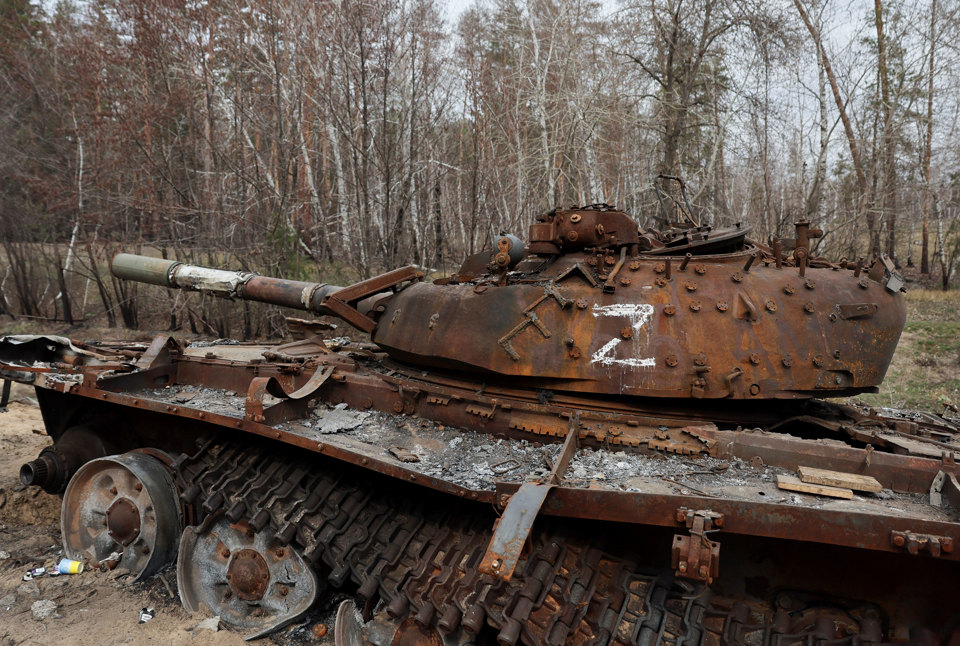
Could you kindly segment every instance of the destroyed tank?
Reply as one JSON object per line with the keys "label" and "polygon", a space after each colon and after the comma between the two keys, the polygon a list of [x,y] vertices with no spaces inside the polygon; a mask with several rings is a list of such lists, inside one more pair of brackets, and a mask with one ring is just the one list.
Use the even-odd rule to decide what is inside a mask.
{"label": "destroyed tank", "polygon": [[265,635],[304,616],[326,590],[345,594],[334,628],[336,645],[596,644],[939,645],[960,643],[958,435],[957,420],[944,414],[878,410],[834,400],[879,388],[905,323],[903,281],[889,260],[831,262],[810,253],[818,231],[799,221],[793,240],[752,241],[746,227],[668,226],[649,231],[610,206],[550,211],[531,226],[527,241],[501,234],[494,249],[468,258],[454,275],[432,281],[412,265],[345,287],[293,281],[124,254],[114,257],[111,272],[120,279],[268,303],[337,317],[369,336],[370,343],[321,338],[319,324],[291,318],[300,338],[277,344],[218,342],[184,344],[165,334],[146,345],[16,336],[0,340],[0,377],[34,385],[52,445],[20,470],[22,481],[63,495],[62,534],[66,554],[99,568],[121,567],[142,579],[175,561],[180,599],[189,612],[208,612],[251,637]]}

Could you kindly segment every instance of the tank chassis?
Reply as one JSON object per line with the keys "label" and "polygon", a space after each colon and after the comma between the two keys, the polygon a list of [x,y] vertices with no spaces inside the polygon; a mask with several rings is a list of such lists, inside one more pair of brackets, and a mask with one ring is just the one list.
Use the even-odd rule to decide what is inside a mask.
{"label": "tank chassis", "polygon": [[[359,615],[346,605],[337,619],[336,644],[655,644],[812,644],[953,643],[957,638],[960,509],[955,456],[960,447],[956,421],[944,415],[875,410],[816,399],[869,391],[881,383],[904,321],[899,278],[889,265],[829,262],[809,256],[809,226],[800,224],[793,245],[751,243],[742,228],[642,232],[620,212],[603,207],[551,212],[532,228],[528,247],[510,235],[499,238],[495,252],[469,259],[453,278],[430,282],[411,266],[345,288],[281,280],[122,255],[112,265],[118,277],[336,315],[370,335],[374,345],[329,343],[315,336],[280,344],[184,344],[165,334],[149,343],[76,343],[60,337],[7,337],[0,341],[0,377],[34,385],[52,446],[20,471],[24,482],[64,494],[63,538],[69,554],[106,567],[118,565],[146,577],[176,557],[180,597],[188,611],[209,610],[250,635],[263,635],[302,616],[326,586],[345,590],[362,602]],[[876,478],[883,491],[834,500],[782,491],[775,482],[803,466]]]}

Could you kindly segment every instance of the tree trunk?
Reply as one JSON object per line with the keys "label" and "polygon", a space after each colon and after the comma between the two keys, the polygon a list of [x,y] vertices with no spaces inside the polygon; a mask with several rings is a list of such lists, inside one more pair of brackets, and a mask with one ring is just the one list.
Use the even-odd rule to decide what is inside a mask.
{"label": "tree trunk", "polygon": [[934,74],[936,23],[937,0],[932,0],[929,37],[929,69],[928,74],[926,134],[923,157],[923,171],[925,186],[925,195],[921,239],[922,243],[921,262],[921,275],[928,276],[930,272],[929,259],[929,223],[932,198],[931,175],[931,165],[933,118]]}

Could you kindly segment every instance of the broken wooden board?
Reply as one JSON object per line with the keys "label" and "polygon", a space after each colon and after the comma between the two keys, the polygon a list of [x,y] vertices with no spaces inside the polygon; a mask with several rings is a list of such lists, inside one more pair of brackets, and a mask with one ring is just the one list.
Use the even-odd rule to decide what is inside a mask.
{"label": "broken wooden board", "polygon": [[855,491],[860,491],[876,493],[881,492],[883,488],[880,482],[871,476],[859,475],[804,466],[799,466],[798,471],[800,478],[804,483],[824,485],[835,487],[851,489]]}
{"label": "broken wooden board", "polygon": [[777,484],[780,489],[810,494],[826,496],[845,499],[853,499],[853,491],[850,489],[816,484],[806,483],[794,476],[786,475],[777,475]]}

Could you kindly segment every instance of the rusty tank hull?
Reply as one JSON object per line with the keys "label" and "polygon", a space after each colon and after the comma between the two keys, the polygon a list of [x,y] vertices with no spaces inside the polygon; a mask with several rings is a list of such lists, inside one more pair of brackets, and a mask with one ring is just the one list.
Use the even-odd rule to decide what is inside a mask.
{"label": "rusty tank hull", "polygon": [[[878,387],[904,321],[897,275],[889,267],[834,264],[808,256],[809,231],[801,226],[790,251],[749,242],[739,230],[640,231],[610,210],[588,209],[553,213],[534,226],[522,251],[506,236],[486,258],[469,259],[454,278],[429,283],[412,267],[348,287],[251,281],[255,277],[167,263],[141,279],[238,298],[273,298],[291,307],[339,316],[371,335],[372,344],[307,338],[281,344],[185,344],[161,335],[150,344],[73,342],[59,337],[6,337],[0,341],[0,377],[34,385],[54,446],[22,469],[24,482],[64,493],[64,542],[68,554],[107,568],[118,563],[145,578],[176,554],[179,595],[189,612],[207,608],[245,634],[259,637],[298,619],[331,589],[351,595],[337,616],[337,646],[397,644],[958,644],[960,501],[955,455],[960,449],[960,426],[950,416],[874,410],[819,399]],[[808,493],[810,468],[820,469],[840,498]],[[144,266],[130,256],[114,262],[114,272],[129,276]]]}

